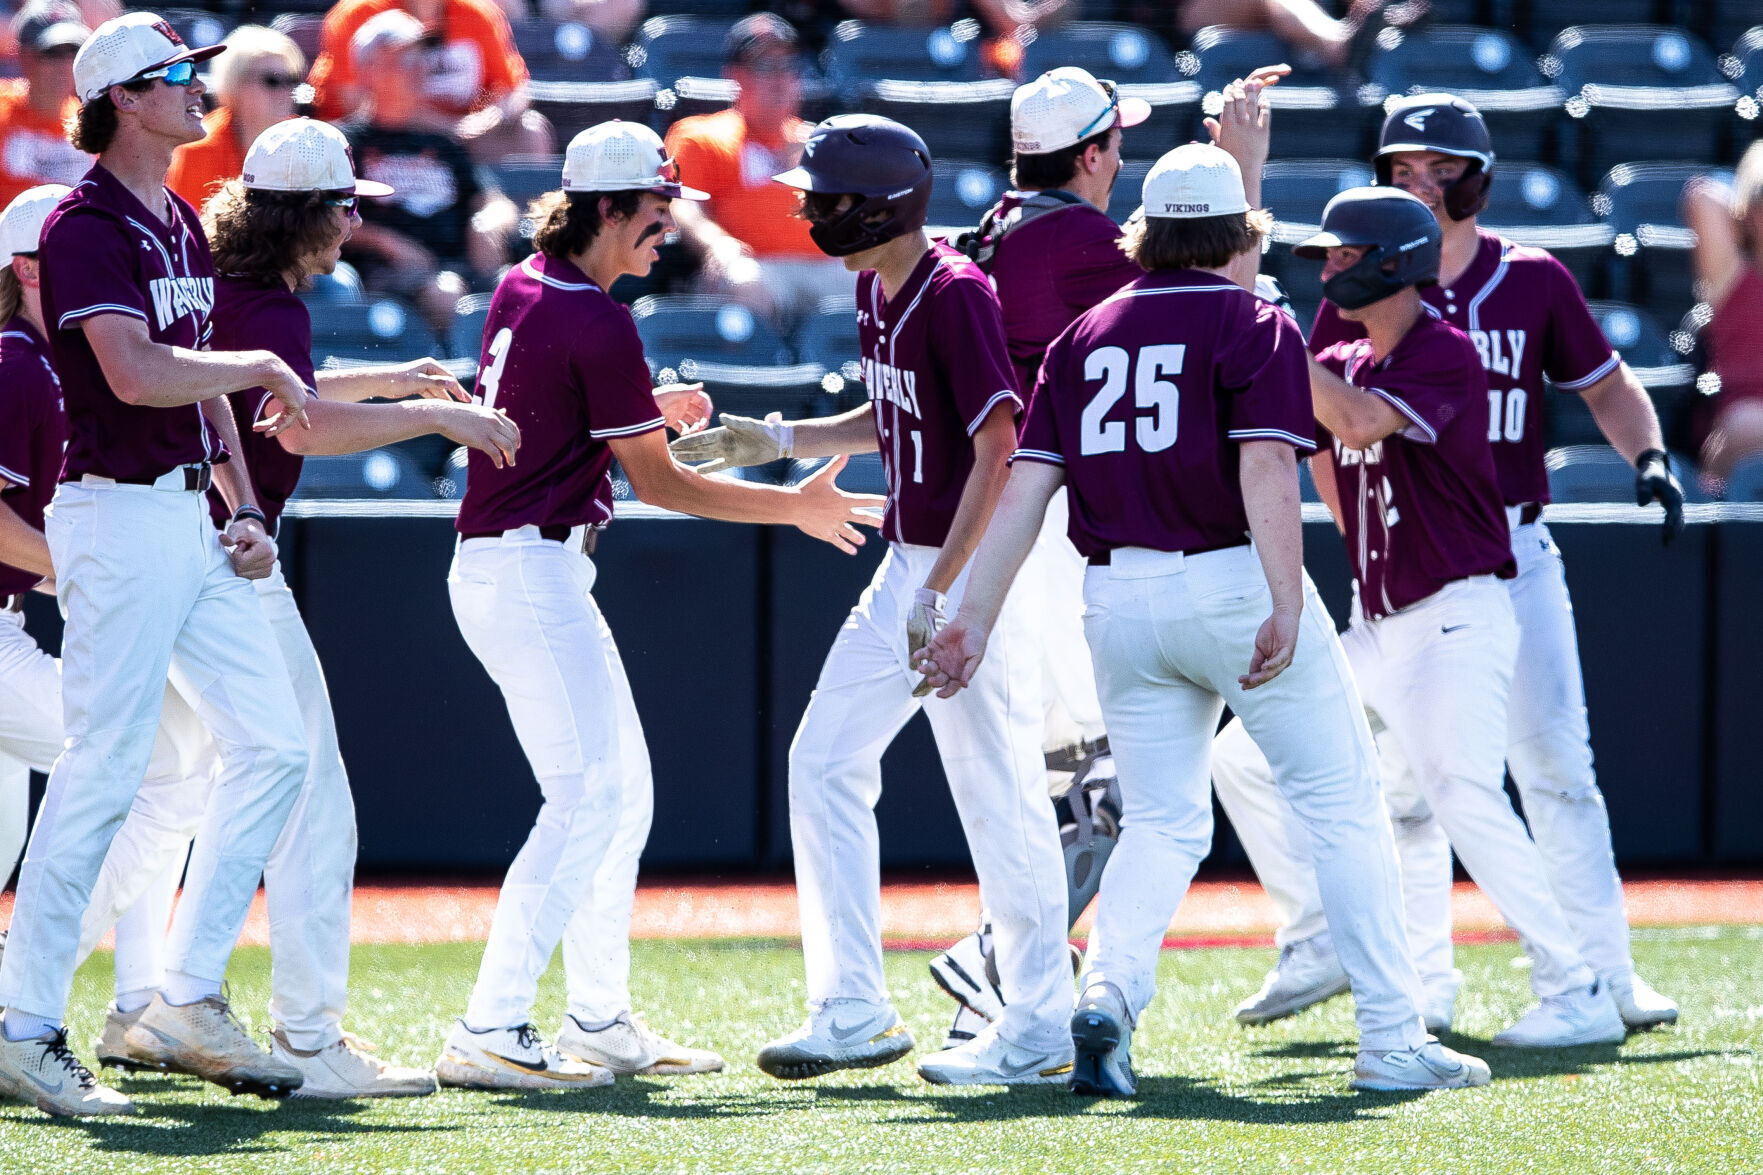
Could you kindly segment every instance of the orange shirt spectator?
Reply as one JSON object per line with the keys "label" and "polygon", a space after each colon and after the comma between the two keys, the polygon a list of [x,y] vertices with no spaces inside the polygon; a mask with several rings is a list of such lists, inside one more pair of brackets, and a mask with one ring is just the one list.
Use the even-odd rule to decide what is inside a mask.
{"label": "orange shirt spectator", "polygon": [[0,79],[0,206],[4,206],[23,190],[44,183],[76,184],[93,163],[93,158],[68,144],[61,120],[78,112],[77,98],[68,97],[59,116],[45,116],[30,105],[26,79]]}
{"label": "orange shirt spectator", "polygon": [[672,125],[665,143],[687,183],[712,195],[705,212],[725,231],[749,246],[755,256],[822,257],[810,238],[808,222],[795,215],[800,197],[793,190],[772,182],[770,177],[792,166],[812,127],[805,121],[793,118],[784,124],[780,136],[769,142],[750,136],[746,120],[736,109],[685,118]]}
{"label": "orange shirt spectator", "polygon": [[238,177],[243,168],[244,153],[234,132],[232,112],[223,106],[204,118],[205,137],[200,141],[179,147],[175,152],[165,185],[200,210],[210,195],[228,179]]}
{"label": "orange shirt spectator", "polygon": [[514,44],[509,22],[492,0],[342,0],[328,13],[321,32],[320,49],[309,79],[315,90],[318,116],[334,120],[352,114],[361,102],[362,90],[350,52],[350,41],[363,24],[379,13],[403,6],[440,37],[423,90],[429,106],[458,117],[490,104],[528,83],[527,69]]}
{"label": "orange shirt spectator", "polygon": [[236,29],[225,38],[226,52],[215,58],[210,74],[210,89],[220,104],[204,118],[205,138],[175,150],[166,185],[200,210],[220,184],[241,174],[246,148],[264,129],[295,115],[294,93],[305,71],[305,58],[290,38],[268,27],[245,25]]}

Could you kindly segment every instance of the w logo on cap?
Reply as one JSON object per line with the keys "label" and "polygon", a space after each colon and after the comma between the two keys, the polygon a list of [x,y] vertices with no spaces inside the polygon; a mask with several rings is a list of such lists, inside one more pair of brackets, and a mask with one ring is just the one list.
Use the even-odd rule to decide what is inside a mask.
{"label": "w logo on cap", "polygon": [[183,46],[185,43],[175,29],[166,21],[162,19],[151,24],[153,29],[175,45]]}

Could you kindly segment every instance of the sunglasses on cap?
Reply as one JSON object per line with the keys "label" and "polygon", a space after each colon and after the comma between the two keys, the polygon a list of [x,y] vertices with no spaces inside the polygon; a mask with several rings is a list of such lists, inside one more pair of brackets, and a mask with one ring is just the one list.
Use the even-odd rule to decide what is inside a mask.
{"label": "sunglasses on cap", "polygon": [[158,69],[144,72],[136,76],[134,81],[139,82],[161,80],[168,86],[179,88],[191,86],[196,76],[196,65],[194,61],[186,60]]}
{"label": "sunglasses on cap", "polygon": [[1109,105],[1094,119],[1079,132],[1077,137],[1079,142],[1105,129],[1110,128],[1119,120],[1120,95],[1116,83],[1110,80],[1097,80],[1109,99]]}

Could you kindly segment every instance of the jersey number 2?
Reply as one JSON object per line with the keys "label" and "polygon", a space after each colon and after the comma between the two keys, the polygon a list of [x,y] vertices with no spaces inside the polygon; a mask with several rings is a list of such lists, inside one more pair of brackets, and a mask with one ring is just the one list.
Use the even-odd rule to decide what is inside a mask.
{"label": "jersey number 2", "polygon": [[1135,413],[1134,432],[1138,447],[1147,453],[1169,449],[1177,440],[1179,392],[1175,384],[1159,377],[1182,374],[1186,345],[1165,344],[1140,347],[1135,363],[1124,348],[1113,346],[1098,348],[1085,358],[1084,372],[1085,381],[1101,380],[1103,384],[1083,409],[1080,418],[1080,454],[1086,456],[1126,451],[1126,422],[1105,419],[1125,393],[1130,368],[1133,372]]}
{"label": "jersey number 2", "polygon": [[507,361],[512,339],[512,329],[504,326],[495,334],[487,350],[491,361],[488,367],[479,374],[478,383],[481,403],[488,408],[494,408],[499,390],[499,384]]}

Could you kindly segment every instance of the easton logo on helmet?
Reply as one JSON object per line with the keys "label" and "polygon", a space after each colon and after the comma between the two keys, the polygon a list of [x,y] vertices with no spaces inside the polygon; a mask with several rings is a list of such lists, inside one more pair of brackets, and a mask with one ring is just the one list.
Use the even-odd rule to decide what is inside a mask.
{"label": "easton logo on helmet", "polygon": [[1424,131],[1427,118],[1436,113],[1436,107],[1429,107],[1425,109],[1413,112],[1404,117],[1403,122],[1419,131]]}
{"label": "easton logo on helmet", "polygon": [[1398,252],[1405,252],[1429,243],[1430,237],[1422,237],[1403,244],[1398,247]]}

